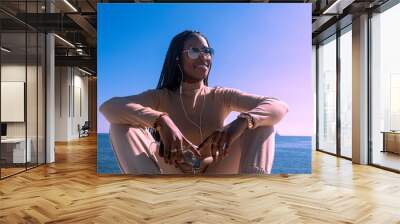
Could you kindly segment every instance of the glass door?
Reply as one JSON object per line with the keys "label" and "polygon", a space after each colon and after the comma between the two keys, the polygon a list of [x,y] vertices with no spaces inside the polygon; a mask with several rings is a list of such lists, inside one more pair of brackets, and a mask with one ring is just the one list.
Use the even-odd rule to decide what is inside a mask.
{"label": "glass door", "polygon": [[[45,35],[29,25],[13,17],[12,14],[6,14],[0,11],[0,18],[2,21],[7,20],[7,23],[0,22],[0,41],[1,51],[0,60],[1,102],[0,109],[1,113],[0,117],[1,127],[0,162],[0,178],[4,178],[36,166],[45,163],[45,62],[46,55],[45,50]],[[14,10],[21,15],[25,13],[45,13],[44,1],[12,1],[0,2],[0,7],[7,7]]]}
{"label": "glass door", "polygon": [[31,151],[27,150],[27,144],[26,93],[27,87],[26,83],[27,77],[27,70],[26,61],[27,57],[26,46],[26,32],[2,32],[1,35],[1,89],[1,121],[2,127],[1,152],[1,176],[4,177],[26,170],[26,161],[30,162]]}

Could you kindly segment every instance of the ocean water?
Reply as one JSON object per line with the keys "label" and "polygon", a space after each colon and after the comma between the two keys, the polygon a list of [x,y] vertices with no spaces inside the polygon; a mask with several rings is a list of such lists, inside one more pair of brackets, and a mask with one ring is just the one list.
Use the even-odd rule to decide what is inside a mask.
{"label": "ocean water", "polygon": [[[311,136],[284,136],[276,135],[275,140],[276,145],[274,162],[272,172],[274,174],[284,173],[285,174],[311,174],[311,152],[312,142]],[[97,156],[97,172],[100,174],[117,174],[121,173],[109,140],[109,134],[99,133],[97,140],[98,147]]]}

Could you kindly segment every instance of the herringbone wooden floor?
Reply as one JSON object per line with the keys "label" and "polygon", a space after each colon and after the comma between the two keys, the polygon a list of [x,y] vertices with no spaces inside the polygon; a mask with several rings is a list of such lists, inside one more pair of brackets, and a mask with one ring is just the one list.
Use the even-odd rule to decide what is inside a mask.
{"label": "herringbone wooden floor", "polygon": [[313,175],[233,177],[165,177],[97,176],[96,171],[96,138],[90,137],[67,144],[58,144],[56,148],[56,163],[40,167],[7,179],[0,181],[0,223],[172,223],[374,223],[400,223],[400,175],[368,166],[352,165],[350,161],[336,158],[316,151],[313,155]]}

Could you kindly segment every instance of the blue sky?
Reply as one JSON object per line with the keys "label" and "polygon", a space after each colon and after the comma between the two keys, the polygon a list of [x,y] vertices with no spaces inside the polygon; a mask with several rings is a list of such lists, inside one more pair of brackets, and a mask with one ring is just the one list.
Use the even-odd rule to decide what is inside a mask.
{"label": "blue sky", "polygon": [[[134,4],[104,4],[98,4],[98,105],[114,96],[123,96],[136,94],[156,86],[170,41],[177,34],[187,29],[200,31],[207,37],[216,54],[213,58],[213,65],[210,75],[209,86],[221,86],[237,88],[247,92],[263,95],[276,97],[288,103],[290,112],[277,127],[279,133],[289,135],[311,135],[313,131],[313,108],[311,64],[311,4],[218,3],[175,4],[170,3],[156,4],[152,3]],[[99,114],[98,124],[99,132],[108,132],[108,125],[103,116]]]}

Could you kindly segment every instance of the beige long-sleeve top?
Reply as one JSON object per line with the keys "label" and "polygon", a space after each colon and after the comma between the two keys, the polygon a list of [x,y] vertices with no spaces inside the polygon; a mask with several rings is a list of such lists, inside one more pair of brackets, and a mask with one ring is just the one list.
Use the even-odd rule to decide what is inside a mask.
{"label": "beige long-sleeve top", "polygon": [[[107,101],[101,105],[100,110],[106,118],[112,124],[125,124],[137,127],[152,127],[156,119],[163,113],[167,113],[188,140],[197,145],[202,142],[199,128],[188,120],[190,119],[199,126],[201,117],[201,128],[204,139],[214,131],[222,127],[225,119],[231,111],[233,111],[250,114],[254,120],[254,128],[261,126],[272,126],[279,122],[285,115],[288,110],[287,104],[274,98],[248,94],[232,88],[210,87],[204,85],[203,82],[193,83],[186,83],[184,82],[182,86],[182,93],[180,98],[180,90],[172,91],[165,89],[149,90],[137,95],[122,97],[115,97]],[[186,112],[186,116],[182,106],[182,102]]]}

